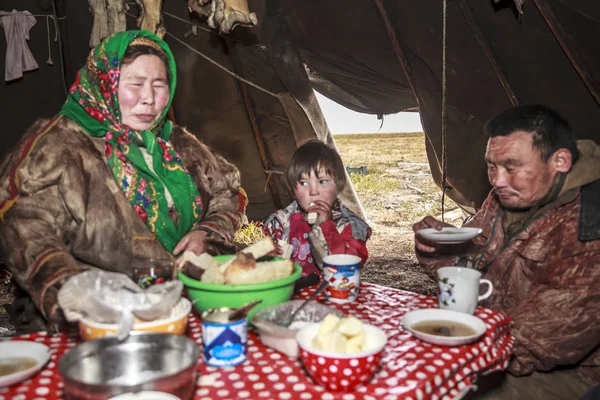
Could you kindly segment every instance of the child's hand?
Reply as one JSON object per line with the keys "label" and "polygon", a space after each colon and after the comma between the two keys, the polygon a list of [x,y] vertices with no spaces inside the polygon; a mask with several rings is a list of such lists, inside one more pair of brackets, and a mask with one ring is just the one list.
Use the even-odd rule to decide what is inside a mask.
{"label": "child's hand", "polygon": [[331,220],[333,216],[332,211],[330,205],[325,202],[325,201],[319,200],[315,201],[313,206],[309,207],[307,211],[310,212],[317,212],[317,218],[314,225],[319,225],[327,220]]}
{"label": "child's hand", "polygon": [[266,254],[266,256],[273,257],[279,257],[281,256],[283,252],[281,247],[279,245],[275,245],[277,246],[276,249]]}

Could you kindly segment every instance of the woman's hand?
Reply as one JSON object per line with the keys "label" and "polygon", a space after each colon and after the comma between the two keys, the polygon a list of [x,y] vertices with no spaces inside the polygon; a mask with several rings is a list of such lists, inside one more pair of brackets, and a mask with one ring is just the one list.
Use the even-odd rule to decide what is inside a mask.
{"label": "woman's hand", "polygon": [[178,255],[184,251],[190,251],[197,255],[199,255],[205,252],[205,247],[208,234],[206,231],[201,230],[197,230],[188,233],[181,239],[174,249],[173,252],[174,255]]}
{"label": "woman's hand", "polygon": [[333,217],[332,211],[330,205],[326,202],[322,200],[316,200],[313,206],[309,207],[307,211],[308,213],[313,212],[317,212],[317,218],[314,225],[319,225],[328,220],[331,220]]}

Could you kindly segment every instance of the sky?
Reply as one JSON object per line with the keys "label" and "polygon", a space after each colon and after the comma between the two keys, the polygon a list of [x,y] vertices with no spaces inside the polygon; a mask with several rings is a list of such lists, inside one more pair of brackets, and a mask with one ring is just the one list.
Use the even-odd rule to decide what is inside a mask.
{"label": "sky", "polygon": [[332,134],[363,133],[390,133],[419,132],[423,131],[418,112],[403,112],[391,115],[384,116],[384,123],[380,130],[381,120],[378,120],[376,115],[355,112],[315,92],[317,98],[329,128]]}

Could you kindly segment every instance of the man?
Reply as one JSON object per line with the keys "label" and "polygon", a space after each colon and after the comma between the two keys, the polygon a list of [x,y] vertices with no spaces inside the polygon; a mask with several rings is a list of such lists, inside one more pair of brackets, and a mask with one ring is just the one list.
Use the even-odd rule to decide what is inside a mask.
{"label": "man", "polygon": [[[482,305],[508,314],[514,321],[512,332],[516,339],[514,356],[508,370],[510,374],[497,390],[503,390],[499,396],[482,398],[554,398],[577,399],[593,384],[600,382],[600,147],[591,141],[576,141],[568,122],[554,111],[544,106],[528,105],[508,109],[487,122],[485,132],[489,137],[485,156],[489,180],[493,187],[479,212],[464,225],[483,228],[482,234],[463,246],[439,245],[426,241],[417,234],[420,229],[431,227],[441,229],[445,224],[429,216],[414,225],[416,254],[421,265],[433,278],[438,267],[467,263],[493,282],[495,291]],[[531,375],[526,379],[516,379],[512,376]]]}

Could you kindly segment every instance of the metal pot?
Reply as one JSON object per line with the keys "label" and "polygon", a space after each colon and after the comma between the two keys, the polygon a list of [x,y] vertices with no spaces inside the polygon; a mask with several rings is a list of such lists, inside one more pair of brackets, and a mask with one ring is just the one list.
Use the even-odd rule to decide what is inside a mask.
{"label": "metal pot", "polygon": [[59,361],[58,366],[64,380],[64,395],[67,400],[105,400],[122,393],[146,391],[159,391],[173,394],[184,400],[191,399],[194,392],[197,374],[197,367],[200,351],[196,342],[184,336],[160,333],[133,333],[122,342],[114,337],[106,337],[82,343],[65,353]]}

